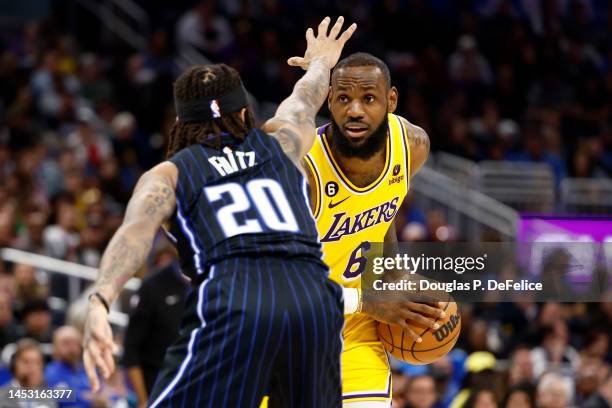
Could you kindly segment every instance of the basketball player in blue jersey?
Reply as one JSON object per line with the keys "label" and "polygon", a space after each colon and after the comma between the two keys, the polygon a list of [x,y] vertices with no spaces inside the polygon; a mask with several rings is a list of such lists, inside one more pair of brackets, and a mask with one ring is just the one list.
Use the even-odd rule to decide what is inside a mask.
{"label": "basketball player in blue jersey", "polygon": [[151,248],[153,240],[162,223],[168,221],[180,256],[182,271],[191,278],[193,290],[188,297],[179,339],[166,353],[164,366],[150,395],[149,407],[257,407],[267,391],[270,407],[337,407],[341,406],[340,359],[343,304],[341,287],[328,279],[328,269],[323,262],[315,224],[308,207],[307,186],[299,164],[312,145],[316,133],[314,117],[327,95],[331,70],[338,60],[344,45],[356,29],[354,24],[341,34],[343,20],[341,16],[328,33],[330,19],[326,18],[319,24],[317,36],[311,28],[306,33],[307,49],[302,59],[309,62],[308,70],[262,130],[256,130],[239,74],[227,65],[196,66],[177,78],[174,89],[177,120],[170,132],[167,160],[145,173],[138,182],[128,205],[123,223],[111,240],[102,258],[98,279],[89,301],[84,340],[84,362],[93,391],[100,389],[96,369],[107,379],[114,370],[112,333],[108,320],[109,305],[116,299],[125,282],[141,267]]}

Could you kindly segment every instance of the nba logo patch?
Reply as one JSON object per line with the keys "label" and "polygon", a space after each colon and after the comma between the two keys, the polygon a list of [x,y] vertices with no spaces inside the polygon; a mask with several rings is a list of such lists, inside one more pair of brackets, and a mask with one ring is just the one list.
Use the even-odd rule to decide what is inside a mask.
{"label": "nba logo patch", "polygon": [[393,171],[393,176],[397,176],[399,173],[401,168],[402,167],[398,164],[394,166]]}
{"label": "nba logo patch", "polygon": [[220,108],[217,100],[212,100],[210,103],[210,108],[213,114],[213,118],[217,118],[221,117]]}

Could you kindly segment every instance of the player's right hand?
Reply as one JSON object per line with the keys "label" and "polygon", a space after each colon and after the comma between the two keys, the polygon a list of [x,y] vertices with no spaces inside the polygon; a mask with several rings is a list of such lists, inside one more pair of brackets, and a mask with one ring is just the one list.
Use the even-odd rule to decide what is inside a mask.
{"label": "player's right hand", "polygon": [[109,323],[106,309],[99,302],[92,298],[89,303],[85,323],[85,329],[83,345],[83,355],[84,367],[93,392],[97,392],[100,388],[100,383],[95,369],[98,368],[103,378],[108,379],[115,369],[115,365],[113,357],[113,353],[116,349],[112,336],[112,331]]}
{"label": "player's right hand", "polygon": [[362,305],[362,313],[366,314],[378,321],[399,326],[416,341],[420,343],[421,339],[409,324],[414,324],[435,329],[440,328],[435,320],[439,318],[443,318],[447,315],[443,310],[445,302],[430,301],[424,302],[422,297],[413,299],[409,298],[409,294],[403,292],[401,299],[395,296],[391,297],[384,294],[384,292],[375,290],[363,290]]}
{"label": "player's right hand", "polygon": [[346,42],[352,35],[358,26],[354,23],[339,36],[344,21],[344,17],[340,16],[332,28],[329,34],[327,33],[331,19],[327,17],[319,24],[316,38],[312,28],[308,28],[306,32],[307,48],[303,57],[293,57],[288,59],[288,64],[292,66],[298,66],[307,70],[311,62],[317,60],[321,60],[325,62],[329,69],[333,68],[338,61],[343,48]]}

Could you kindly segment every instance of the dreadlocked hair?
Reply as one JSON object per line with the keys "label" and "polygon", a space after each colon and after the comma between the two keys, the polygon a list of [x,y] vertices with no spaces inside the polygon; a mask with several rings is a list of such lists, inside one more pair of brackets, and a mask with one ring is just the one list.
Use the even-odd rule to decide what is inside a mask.
{"label": "dreadlocked hair", "polygon": [[[251,128],[255,127],[255,120],[248,106],[244,122],[241,117],[240,111],[225,113],[218,118],[206,121],[185,123],[179,119],[171,126],[166,152],[166,158],[170,157],[184,148],[194,144],[200,143],[217,149],[221,148],[221,134],[226,132],[239,139],[244,139]],[[175,98],[182,102],[189,102],[197,100],[211,100],[224,94],[241,85],[240,76],[236,70],[224,64],[214,64],[216,65],[196,66],[189,69],[180,76],[174,84],[174,92]]]}

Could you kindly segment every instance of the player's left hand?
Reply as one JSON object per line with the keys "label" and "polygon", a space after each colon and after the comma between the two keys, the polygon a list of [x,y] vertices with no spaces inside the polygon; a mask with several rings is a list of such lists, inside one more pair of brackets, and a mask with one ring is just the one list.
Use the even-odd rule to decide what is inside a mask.
{"label": "player's left hand", "polygon": [[92,298],[89,303],[86,317],[84,338],[83,345],[83,358],[85,370],[93,392],[97,392],[100,388],[100,383],[95,369],[98,368],[103,378],[108,379],[115,370],[115,365],[113,357],[113,353],[117,348],[113,341],[112,330],[108,321],[108,315],[106,310],[100,302]]}
{"label": "player's left hand", "polygon": [[330,69],[334,67],[338,61],[344,45],[356,30],[357,24],[350,25],[342,34],[341,30],[344,23],[344,17],[340,16],[332,27],[328,34],[329,25],[331,21],[330,17],[325,17],[318,26],[317,34],[315,35],[314,30],[309,27],[306,33],[307,48],[303,57],[290,57],[287,62],[289,66],[298,66],[305,70],[309,68],[311,61],[318,59],[324,60]]}

